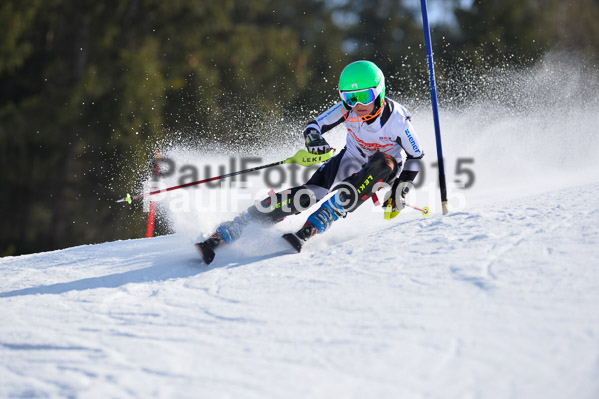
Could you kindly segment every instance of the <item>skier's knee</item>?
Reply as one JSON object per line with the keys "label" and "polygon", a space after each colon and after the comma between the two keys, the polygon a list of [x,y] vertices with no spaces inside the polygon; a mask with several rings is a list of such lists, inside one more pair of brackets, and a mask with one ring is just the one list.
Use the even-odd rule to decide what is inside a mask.
{"label": "skier's knee", "polygon": [[379,151],[374,154],[369,160],[369,161],[365,167],[369,167],[372,169],[381,170],[382,174],[387,174],[390,176],[395,176],[399,169],[399,164],[395,158],[385,153]]}
{"label": "skier's knee", "polygon": [[276,223],[282,220],[287,216],[299,213],[308,208],[316,202],[315,194],[308,188],[302,185],[276,193],[272,192],[268,197],[248,209],[248,213],[252,216],[253,219],[263,223],[272,224]]}

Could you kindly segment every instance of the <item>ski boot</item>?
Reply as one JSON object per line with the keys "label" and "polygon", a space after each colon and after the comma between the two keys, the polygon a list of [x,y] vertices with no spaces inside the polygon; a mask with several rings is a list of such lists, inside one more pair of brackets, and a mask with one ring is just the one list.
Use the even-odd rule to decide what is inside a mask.
{"label": "ski boot", "polygon": [[307,240],[316,234],[323,233],[329,228],[332,223],[341,217],[345,217],[347,212],[340,204],[339,193],[337,193],[321,205],[319,209],[309,216],[303,227],[295,233],[288,233],[281,236],[299,253]]}
{"label": "ski boot", "polygon": [[244,212],[232,221],[225,222],[218,226],[214,234],[204,241],[196,244],[195,245],[201,256],[204,262],[208,265],[214,260],[216,248],[232,242],[238,239],[244,228],[248,225],[251,220],[248,212]]}

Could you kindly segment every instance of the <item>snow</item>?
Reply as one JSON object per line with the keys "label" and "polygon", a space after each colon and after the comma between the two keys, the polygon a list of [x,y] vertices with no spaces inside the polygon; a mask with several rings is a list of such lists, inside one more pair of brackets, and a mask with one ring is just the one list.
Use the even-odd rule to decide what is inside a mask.
{"label": "snow", "polygon": [[[599,211],[597,201],[599,184],[595,183],[470,209],[441,216],[422,217],[416,212],[406,211],[405,219],[353,237],[342,234],[353,222],[348,218],[333,226],[330,242],[323,246],[326,235],[316,237],[301,254],[283,254],[272,233],[266,247],[245,250],[237,243],[208,267],[199,262],[189,240],[177,235],[85,246],[1,260],[0,397],[373,397],[446,398],[491,397],[595,398],[599,393],[599,289]],[[362,222],[372,213],[363,211],[355,217]],[[246,245],[257,238],[245,236]]]}
{"label": "snow", "polygon": [[[599,398],[599,166],[597,162],[599,116],[589,102],[572,104],[567,144],[562,140],[564,125],[549,117],[558,112],[546,103],[526,113],[506,118],[502,106],[478,104],[465,110],[442,112],[450,191],[450,214],[441,216],[434,171],[429,166],[425,183],[409,200],[417,206],[430,205],[434,213],[428,218],[408,208],[390,223],[370,202],[332,226],[329,231],[312,239],[300,254],[291,254],[279,235],[301,225],[307,214],[291,217],[269,231],[251,225],[239,241],[220,251],[211,266],[202,265],[192,245],[196,238],[210,233],[216,224],[243,209],[243,205],[205,211],[219,191],[188,190],[188,210],[174,192],[161,203],[177,234],[167,236],[81,246],[62,250],[0,259],[0,397],[234,398]],[[453,185],[455,158],[472,156],[477,179],[472,188],[462,190]],[[414,121],[431,163],[435,153],[428,110],[414,112]],[[198,156],[198,152],[170,153],[185,161]],[[249,191],[259,197],[259,183]],[[214,158],[227,163],[229,157]]]}

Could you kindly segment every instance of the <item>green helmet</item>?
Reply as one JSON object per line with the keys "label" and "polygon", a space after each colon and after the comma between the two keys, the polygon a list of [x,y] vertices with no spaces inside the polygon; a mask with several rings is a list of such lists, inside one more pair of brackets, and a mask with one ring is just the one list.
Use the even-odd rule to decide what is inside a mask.
{"label": "green helmet", "polygon": [[362,60],[351,63],[344,68],[339,79],[339,92],[346,108],[355,106],[358,102],[366,105],[375,100],[376,100],[376,106],[380,107],[385,95],[385,81],[383,73],[373,62]]}

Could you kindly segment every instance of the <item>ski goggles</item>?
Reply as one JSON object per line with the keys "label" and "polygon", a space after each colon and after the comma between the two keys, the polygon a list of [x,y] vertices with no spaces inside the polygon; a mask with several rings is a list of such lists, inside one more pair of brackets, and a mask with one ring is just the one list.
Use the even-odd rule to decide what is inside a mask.
{"label": "ski goggles", "polygon": [[376,87],[372,88],[358,90],[352,91],[339,91],[342,100],[351,107],[355,106],[359,103],[363,105],[368,105],[372,103],[379,95],[383,91],[384,87],[384,78],[380,80],[380,81]]}
{"label": "ski goggles", "polygon": [[359,103],[363,105],[368,105],[376,99],[377,95],[374,88],[370,88],[368,89],[348,92],[346,91],[340,92],[342,100],[346,103],[351,107],[355,106]]}

